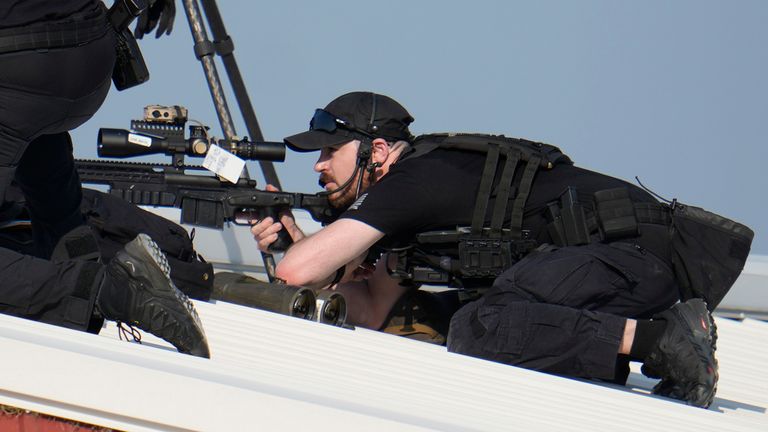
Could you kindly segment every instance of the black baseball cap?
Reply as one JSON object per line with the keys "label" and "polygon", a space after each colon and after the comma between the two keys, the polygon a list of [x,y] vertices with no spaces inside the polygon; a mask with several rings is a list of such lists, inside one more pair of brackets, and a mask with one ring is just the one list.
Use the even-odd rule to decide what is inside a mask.
{"label": "black baseball cap", "polygon": [[390,97],[370,92],[351,92],[338,97],[332,101],[323,109],[317,109],[310,123],[309,131],[286,137],[284,141],[293,151],[304,152],[316,151],[326,147],[342,144],[354,139],[377,138],[383,138],[389,141],[412,141],[412,136],[408,128],[409,124],[414,120],[404,107]]}

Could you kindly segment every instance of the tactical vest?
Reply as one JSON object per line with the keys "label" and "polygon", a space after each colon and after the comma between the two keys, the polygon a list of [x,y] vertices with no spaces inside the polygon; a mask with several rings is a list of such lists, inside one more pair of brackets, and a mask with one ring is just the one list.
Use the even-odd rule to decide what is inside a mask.
{"label": "tactical vest", "polygon": [[[401,161],[421,156],[438,148],[468,151],[486,154],[486,158],[474,207],[471,225],[446,231],[435,231],[418,234],[415,243],[410,247],[398,250],[398,263],[395,269],[389,269],[393,276],[412,283],[441,284],[452,286],[464,286],[467,280],[487,280],[495,277],[537,246],[537,241],[528,237],[528,233],[522,229],[524,209],[536,174],[539,170],[548,170],[559,164],[572,164],[571,159],[558,148],[548,144],[498,135],[455,133],[421,135],[414,140],[411,151],[402,157]],[[495,204],[490,214],[491,224],[485,223],[492,191],[496,192]],[[504,222],[508,213],[511,219],[505,226]]]}
{"label": "tactical vest", "polygon": [[[539,245],[522,227],[524,209],[536,173],[540,170],[548,170],[559,164],[572,164],[571,159],[555,146],[501,135],[463,134],[433,134],[416,137],[412,150],[400,160],[418,157],[439,148],[472,151],[487,154],[470,226],[418,234],[412,246],[395,250],[399,260],[390,273],[405,283],[443,285],[474,289],[465,298],[472,299],[497,276]],[[547,203],[548,232],[556,246],[570,246],[588,244],[595,235],[602,242],[626,241],[640,236],[640,225],[647,224],[665,227],[667,245],[682,301],[696,297],[705,299],[709,309],[714,310],[739,276],[747,258],[754,235],[749,227],[701,208],[667,200],[645,189],[666,203],[633,203],[626,187],[597,191],[591,197],[591,214],[585,210],[574,187],[568,187],[559,200]],[[485,223],[490,197],[495,189],[496,198],[489,226]],[[510,200],[512,204],[509,224],[503,226]]]}

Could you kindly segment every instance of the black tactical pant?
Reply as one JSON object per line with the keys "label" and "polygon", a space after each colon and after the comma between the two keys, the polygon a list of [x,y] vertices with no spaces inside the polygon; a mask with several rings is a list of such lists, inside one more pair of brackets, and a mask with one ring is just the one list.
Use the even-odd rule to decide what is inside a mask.
{"label": "black tactical pant", "polygon": [[103,102],[111,84],[111,74],[114,63],[114,35],[108,31],[103,37],[80,46],[37,51],[31,50],[0,54],[0,202],[5,198],[7,187],[14,178],[22,189],[31,215],[36,246],[36,257],[24,255],[12,250],[0,248],[0,312],[79,329],[86,329],[92,314],[95,292],[92,288],[94,279],[102,270],[91,263],[73,261],[53,262],[46,260],[61,235],[84,223],[80,210],[81,186],[74,165],[71,142],[68,131],[82,124],[94,114]]}
{"label": "black tactical pant", "polygon": [[680,297],[670,266],[650,252],[630,242],[566,247],[530,254],[498,277],[493,286],[483,297],[461,308],[452,318],[447,343],[449,351],[565,376],[600,379],[624,383],[628,374],[628,361],[616,358],[627,318],[649,318],[655,313],[671,307]]}

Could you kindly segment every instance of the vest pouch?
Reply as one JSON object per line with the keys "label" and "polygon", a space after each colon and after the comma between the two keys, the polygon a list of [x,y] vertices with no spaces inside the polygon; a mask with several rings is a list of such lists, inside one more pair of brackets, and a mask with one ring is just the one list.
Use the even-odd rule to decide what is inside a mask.
{"label": "vest pouch", "polygon": [[631,200],[627,188],[622,187],[598,191],[594,194],[597,217],[599,221],[601,240],[607,243],[613,241],[626,238],[633,238],[638,236],[639,232],[639,227],[634,204]]}
{"label": "vest pouch", "polygon": [[667,206],[671,213],[672,223],[670,228],[673,266],[675,276],[680,287],[683,300],[695,297],[705,299],[710,311],[714,310],[733,285],[743,268],[748,255],[754,235],[753,231],[744,225],[698,207],[685,205],[674,202],[671,206]]}
{"label": "vest pouch", "polygon": [[512,265],[513,261],[511,242],[498,239],[466,237],[460,239],[458,247],[459,255],[459,259],[461,267],[460,271],[462,276],[471,278],[484,277],[495,277]]}
{"label": "vest pouch", "polygon": [[548,231],[554,243],[558,246],[573,246],[589,244],[591,240],[584,209],[583,205],[579,202],[577,190],[573,187],[567,187],[565,191],[561,194],[559,202],[551,202],[547,204],[547,210],[545,214],[549,222],[547,226]]}

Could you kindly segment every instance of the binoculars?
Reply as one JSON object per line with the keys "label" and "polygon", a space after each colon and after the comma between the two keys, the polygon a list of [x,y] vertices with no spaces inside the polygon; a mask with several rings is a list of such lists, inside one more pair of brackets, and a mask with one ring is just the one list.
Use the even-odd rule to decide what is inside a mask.
{"label": "binoculars", "polygon": [[215,273],[211,299],[232,303],[309,320],[340,327],[345,325],[347,314],[346,300],[340,293],[327,290],[320,290],[317,294],[311,289],[304,287],[275,283],[267,283],[245,275],[225,272]]}

